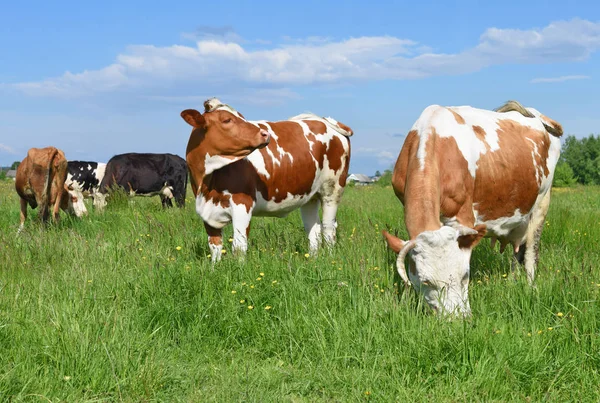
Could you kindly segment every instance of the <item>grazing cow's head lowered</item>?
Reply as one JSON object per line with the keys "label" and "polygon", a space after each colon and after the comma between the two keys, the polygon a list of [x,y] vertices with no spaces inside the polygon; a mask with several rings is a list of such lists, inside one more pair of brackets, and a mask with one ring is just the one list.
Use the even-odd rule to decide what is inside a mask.
{"label": "grazing cow's head lowered", "polygon": [[189,166],[204,166],[204,174],[208,175],[215,170],[247,156],[255,149],[265,147],[270,141],[269,132],[249,122],[238,112],[229,106],[221,103],[217,98],[211,98],[204,103],[205,109],[204,115],[193,109],[188,109],[181,112],[182,118],[193,127],[186,151]]}
{"label": "grazing cow's head lowered", "polygon": [[[532,108],[526,108],[514,101],[510,101],[494,112],[466,106],[448,107],[433,105],[426,108],[408,133],[394,169],[392,184],[394,191],[404,206],[404,219],[410,240],[406,242],[384,232],[389,246],[398,253],[397,268],[401,277],[423,295],[428,305],[438,313],[463,316],[470,314],[468,295],[471,250],[484,236],[499,240],[502,251],[506,245],[512,245],[516,261],[524,263],[529,283],[533,281],[540,236],[548,208],[554,169],[560,154],[560,138],[563,129],[558,123]],[[404,264],[406,256],[409,262],[408,275]]]}
{"label": "grazing cow's head lowered", "polygon": [[[404,242],[384,231],[384,235],[391,249],[398,253],[397,264],[398,272],[405,284],[411,285],[422,294],[428,305],[437,313],[470,315],[468,292],[470,267],[469,263],[472,249],[486,233],[485,226],[479,226],[475,229],[461,226],[457,229],[449,226],[443,226],[437,230],[421,232],[414,240]],[[409,265],[408,276],[403,262],[408,255]]]}

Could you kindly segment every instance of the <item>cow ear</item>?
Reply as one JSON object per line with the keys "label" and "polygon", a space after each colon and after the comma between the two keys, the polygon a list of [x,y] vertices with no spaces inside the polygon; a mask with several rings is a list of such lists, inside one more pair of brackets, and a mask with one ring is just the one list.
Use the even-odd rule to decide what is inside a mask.
{"label": "cow ear", "polygon": [[387,243],[389,248],[393,250],[395,253],[399,253],[404,246],[406,242],[395,236],[391,234],[387,231],[383,230],[382,233]]}
{"label": "cow ear", "polygon": [[478,232],[474,234],[463,235],[459,236],[458,239],[459,247],[465,249],[469,249],[475,247],[485,235],[487,233],[487,229],[485,225],[482,224],[475,226],[474,230]]}
{"label": "cow ear", "polygon": [[201,128],[205,127],[205,120],[201,113],[194,109],[187,109],[181,112],[181,117],[190,125],[195,128]]}

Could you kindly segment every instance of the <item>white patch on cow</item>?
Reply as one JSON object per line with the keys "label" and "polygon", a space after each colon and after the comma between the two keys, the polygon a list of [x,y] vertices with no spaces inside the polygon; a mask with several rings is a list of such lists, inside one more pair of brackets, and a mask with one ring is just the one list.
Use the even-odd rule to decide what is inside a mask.
{"label": "white patch on cow", "polygon": [[264,158],[260,150],[257,149],[252,152],[246,157],[248,161],[252,164],[259,174],[265,176],[267,180],[271,177],[270,173],[267,171]]}
{"label": "white patch on cow", "polygon": [[[206,200],[202,194],[199,194],[196,198],[196,211],[204,221],[212,227],[218,229],[222,228],[231,221],[231,212],[229,208],[223,208],[220,204],[216,204],[211,200]],[[230,195],[226,190],[223,194]]]}
{"label": "white patch on cow", "polygon": [[94,171],[93,174],[100,184],[100,183],[104,177],[106,168],[106,163],[97,163],[97,167]]}
{"label": "white patch on cow", "polygon": [[74,189],[72,190],[68,190],[68,209],[69,213],[73,214],[77,217],[80,218],[87,214],[87,210],[84,202],[84,198],[82,192],[78,189]]}
{"label": "white patch on cow", "polygon": [[492,236],[498,238],[505,239],[513,243],[519,244],[523,237],[528,223],[530,219],[530,213],[524,214],[518,209],[511,215],[506,217],[502,217],[492,220],[485,220],[485,217],[477,215],[477,211],[475,209],[476,217],[476,224],[486,224],[487,232],[486,236],[490,237]]}
{"label": "white patch on cow", "polygon": [[165,183],[165,185],[161,191],[161,195],[167,198],[172,199],[174,198],[174,196],[172,192],[173,191],[173,187],[171,186],[167,186]]}
{"label": "white patch on cow", "polygon": [[218,155],[211,156],[207,153],[205,157],[205,176],[215,171],[242,158],[240,157],[225,157]]}
{"label": "white patch on cow", "polygon": [[80,171],[83,171],[85,169],[82,167],[80,167]]}
{"label": "white patch on cow", "polygon": [[439,230],[431,231],[424,231],[415,238],[416,246],[408,255],[416,267],[416,276],[411,269],[408,272],[410,280],[415,288],[422,293],[427,303],[437,312],[444,314],[451,314],[460,313],[466,316],[470,315],[470,309],[468,297],[469,264],[471,249],[461,249],[458,244],[458,230],[447,226],[442,226]]}
{"label": "white patch on cow", "polygon": [[89,163],[87,169],[89,171],[93,170],[92,169],[92,167]]}
{"label": "white patch on cow", "polygon": [[212,263],[215,263],[221,260],[222,252],[223,247],[222,244],[217,245],[210,242],[210,237],[209,235],[208,240],[209,247],[211,254],[211,259]]}
{"label": "white patch on cow", "polygon": [[241,252],[245,254],[247,250],[247,230],[250,224],[252,213],[252,207],[249,212],[244,204],[237,204],[231,203],[231,210],[233,230],[233,242],[232,247],[233,251]]}
{"label": "white patch on cow", "polygon": [[[454,138],[461,153],[467,162],[470,173],[474,178],[480,156],[488,152],[494,152],[500,149],[498,132],[500,120],[511,120],[522,126],[545,132],[545,128],[540,120],[536,118],[528,118],[515,111],[503,113],[474,108],[469,106],[445,107],[433,105],[426,108],[410,130],[417,130],[420,139],[417,154],[422,171],[425,166],[427,140],[434,129],[439,138]],[[479,139],[472,126],[480,126],[485,133],[485,142]],[[463,118],[466,123],[458,123],[451,110],[455,112]]]}

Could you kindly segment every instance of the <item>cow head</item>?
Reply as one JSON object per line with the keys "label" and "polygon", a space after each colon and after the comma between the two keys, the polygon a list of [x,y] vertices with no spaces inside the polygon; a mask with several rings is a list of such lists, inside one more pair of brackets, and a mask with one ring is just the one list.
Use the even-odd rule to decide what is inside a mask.
{"label": "cow head", "polygon": [[61,207],[63,210],[80,218],[87,214],[87,210],[84,202],[84,198],[82,193],[80,189],[70,186],[64,185],[65,189],[63,193],[62,192]]}
{"label": "cow head", "polygon": [[[400,276],[406,284],[412,284],[416,291],[422,294],[428,305],[437,313],[444,315],[455,315],[470,316],[470,308],[468,296],[468,291],[470,272],[470,258],[472,249],[485,234],[485,226],[479,226],[475,229],[460,226],[458,229],[443,225],[439,230],[421,232],[415,239],[405,242],[384,231],[384,235],[390,247],[394,250],[399,252],[397,260],[397,268]],[[404,261],[407,254],[409,258],[409,266],[408,277],[405,268]]]}
{"label": "cow head", "polygon": [[239,112],[227,105],[223,104],[216,98],[205,101],[205,110],[203,114],[193,109],[188,109],[181,112],[182,118],[193,127],[187,149],[188,165],[200,164],[204,163],[204,174],[209,174],[213,171],[247,156],[255,149],[265,147],[270,141],[269,132],[247,121]]}

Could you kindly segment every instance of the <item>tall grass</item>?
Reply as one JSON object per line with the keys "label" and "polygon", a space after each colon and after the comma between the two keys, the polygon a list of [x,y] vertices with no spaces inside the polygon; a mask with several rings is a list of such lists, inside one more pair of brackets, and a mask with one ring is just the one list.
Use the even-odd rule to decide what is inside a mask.
{"label": "tall grass", "polygon": [[600,311],[597,300],[600,289],[600,188],[591,187],[555,192],[543,236],[535,289],[528,286],[524,274],[510,278],[510,257],[491,250],[487,240],[475,249],[472,260],[471,302],[473,319],[450,322],[429,315],[411,290],[404,290],[394,272],[394,256],[385,249],[379,230],[389,227],[406,236],[401,207],[390,188],[366,187],[348,188],[338,215],[338,246],[313,258],[304,257],[309,247],[297,212],[286,219],[254,219],[246,261],[230,254],[230,227],[225,234],[227,254],[219,265],[211,267],[205,232],[189,196],[185,209],[162,210],[159,199],[138,198],[110,205],[103,214],[93,210],[82,220],[68,218],[45,229],[31,218],[18,238],[18,201],[11,181],[0,184],[0,401],[195,401],[417,401],[600,400]]}

